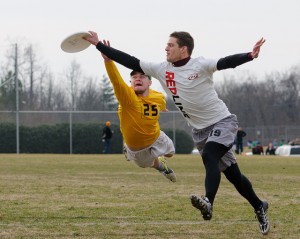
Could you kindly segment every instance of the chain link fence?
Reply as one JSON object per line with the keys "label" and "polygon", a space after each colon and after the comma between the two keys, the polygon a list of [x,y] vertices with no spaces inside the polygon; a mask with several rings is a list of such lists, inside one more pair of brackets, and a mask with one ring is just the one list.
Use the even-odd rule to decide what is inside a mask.
{"label": "chain link fence", "polygon": [[[72,146],[72,124],[89,124],[94,123],[99,124],[100,128],[102,129],[106,121],[110,121],[112,125],[119,125],[119,120],[117,111],[19,111],[19,115],[14,111],[0,111],[0,123],[12,123],[16,124],[16,144],[17,146],[16,153],[19,153],[20,144],[19,131],[20,126],[24,126],[33,127],[44,125],[51,125],[67,123],[70,127],[70,153],[74,152],[73,151]],[[160,121],[160,125],[162,130],[167,129],[171,129],[173,132],[173,136],[171,138],[176,146],[175,129],[181,129],[190,134],[191,130],[182,116],[180,112],[176,111],[172,111],[170,112],[165,112],[161,113]],[[103,132],[99,132],[99,136],[100,138]],[[2,135],[1,137],[6,137]]]}
{"label": "chain link fence", "polygon": [[286,144],[298,138],[300,138],[300,126],[256,126],[254,127],[243,127],[243,132],[244,130],[247,134],[247,135],[244,140],[244,142],[251,141],[257,141],[261,143],[262,145],[267,146],[269,142],[273,142],[275,140],[279,143]]}
{"label": "chain link fence", "polygon": [[[19,111],[18,115],[15,111],[0,111],[0,123],[16,123],[16,131],[17,135],[19,131],[19,126],[29,126],[33,127],[43,125],[51,125],[65,123],[69,124],[70,128],[70,153],[72,153],[72,125],[79,123],[87,124],[92,123],[97,123],[102,124],[107,121],[109,121],[115,125],[119,125],[119,119],[116,111]],[[247,135],[244,139],[245,145],[247,141],[258,141],[262,143],[262,145],[266,145],[274,140],[288,142],[293,139],[300,138],[300,126],[273,126],[268,126],[242,127],[247,134]],[[160,121],[161,129],[173,129],[173,136],[172,140],[176,145],[175,130],[178,129],[183,130],[189,134],[191,134],[191,129],[186,122],[182,115],[179,111],[162,112],[161,114]],[[19,153],[18,148],[20,147],[18,134],[16,140],[19,141],[15,144],[17,145],[16,153]],[[5,137],[3,134],[1,137]]]}

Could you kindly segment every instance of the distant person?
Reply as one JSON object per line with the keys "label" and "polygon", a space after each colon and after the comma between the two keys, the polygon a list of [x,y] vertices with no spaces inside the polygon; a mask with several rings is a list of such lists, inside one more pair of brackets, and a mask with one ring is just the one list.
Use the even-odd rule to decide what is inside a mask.
{"label": "distant person", "polygon": [[111,140],[114,132],[112,131],[111,127],[111,123],[110,121],[106,121],[105,125],[102,132],[102,142],[104,143],[103,152],[104,154],[108,154],[110,151]]}
{"label": "distant person", "polygon": [[243,138],[247,135],[245,131],[243,131],[241,127],[239,127],[237,132],[236,139],[236,151],[234,151],[238,154],[242,154],[244,145],[243,144]]}
{"label": "distant person", "polygon": [[274,148],[275,148],[275,151],[279,145],[278,140],[276,139],[274,139],[272,143]]}
{"label": "distant person", "polygon": [[279,143],[279,146],[282,146],[286,144],[284,139],[281,139]]}
{"label": "distant person", "polygon": [[289,140],[288,144],[294,146],[296,145],[300,145],[300,138],[296,138],[293,140]]}
{"label": "distant person", "polygon": [[268,145],[267,149],[266,147],[265,155],[269,155],[267,154],[271,155],[275,155],[275,150],[276,150],[272,143],[270,142]]}
{"label": "distant person", "polygon": [[248,140],[247,143],[248,149],[252,149],[252,140]]}
{"label": "distant person", "polygon": [[253,155],[263,155],[264,154],[264,150],[263,147],[260,142],[257,142],[256,146],[252,148],[252,151]]}

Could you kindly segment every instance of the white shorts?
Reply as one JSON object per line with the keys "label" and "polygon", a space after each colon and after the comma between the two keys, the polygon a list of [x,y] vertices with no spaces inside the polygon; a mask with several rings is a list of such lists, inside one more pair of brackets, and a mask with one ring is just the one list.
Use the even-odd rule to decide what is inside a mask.
{"label": "white shorts", "polygon": [[158,138],[153,144],[146,148],[141,150],[135,151],[130,150],[127,146],[128,145],[124,144],[124,154],[127,159],[127,160],[131,161],[131,160],[135,162],[138,166],[144,168],[153,166],[154,160],[161,156],[163,156],[169,154],[174,154],[175,150],[174,145],[171,139],[162,131],[160,131],[160,134]]}

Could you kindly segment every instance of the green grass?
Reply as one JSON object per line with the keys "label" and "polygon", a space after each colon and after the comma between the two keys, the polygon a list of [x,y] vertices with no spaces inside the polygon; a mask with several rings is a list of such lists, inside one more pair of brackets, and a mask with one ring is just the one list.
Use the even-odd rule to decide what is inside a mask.
{"label": "green grass", "polygon": [[200,157],[196,155],[176,155],[169,161],[169,165],[174,169],[177,175],[178,181],[173,184],[155,170],[138,168],[134,163],[126,161],[122,155],[32,155],[28,154],[14,155],[0,154],[0,238],[105,238],[109,239],[130,238],[145,238],[149,239],[160,238],[177,238],[188,239],[205,238],[209,239],[218,238],[232,239],[237,238],[274,238],[278,239],[299,238],[300,232],[300,158],[260,156],[240,156],[238,159],[241,170],[251,181],[256,192],[263,199],[267,199],[270,207],[269,216],[271,223],[271,232],[266,236],[261,236],[252,208],[236,191],[230,183],[222,175],[222,181],[215,201],[213,219],[208,222],[202,220],[198,211],[191,206],[189,196],[194,193],[201,195],[204,191],[204,171]]}

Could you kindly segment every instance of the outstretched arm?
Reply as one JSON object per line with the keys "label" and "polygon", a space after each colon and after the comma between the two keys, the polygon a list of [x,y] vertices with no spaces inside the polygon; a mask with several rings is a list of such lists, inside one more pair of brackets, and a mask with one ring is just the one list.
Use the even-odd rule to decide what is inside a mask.
{"label": "outstretched arm", "polygon": [[220,59],[219,60],[217,63],[217,69],[220,70],[231,68],[235,68],[235,67],[245,63],[253,60],[253,59],[258,57],[260,51],[260,47],[264,44],[265,40],[264,38],[261,38],[255,45],[253,48],[252,52],[246,53],[237,54],[228,56]]}
{"label": "outstretched arm", "polygon": [[144,73],[141,68],[140,65],[140,60],[126,53],[113,48],[108,45],[106,41],[104,41],[104,45],[99,39],[97,33],[90,31],[89,32],[91,33],[91,37],[84,38],[92,44],[95,45],[98,50],[108,58],[128,68],[139,72]]}

